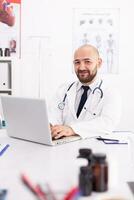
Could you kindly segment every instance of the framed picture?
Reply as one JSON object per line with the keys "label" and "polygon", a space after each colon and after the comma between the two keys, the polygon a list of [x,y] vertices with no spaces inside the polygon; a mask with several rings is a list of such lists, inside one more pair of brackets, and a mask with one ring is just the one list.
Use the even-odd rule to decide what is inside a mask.
{"label": "framed picture", "polygon": [[21,27],[20,29],[21,23],[21,0],[0,0],[0,57],[16,57],[20,58],[21,54],[21,37],[20,39],[21,33]]}
{"label": "framed picture", "polygon": [[106,73],[114,74],[118,73],[119,47],[119,9],[101,9],[97,8],[97,9],[86,8],[84,9],[77,8],[73,9],[73,40],[72,42],[73,46],[73,50],[82,45],[86,44],[90,44],[96,46],[99,51],[101,58],[102,56],[103,62],[103,67],[99,70],[101,70],[101,73]]}

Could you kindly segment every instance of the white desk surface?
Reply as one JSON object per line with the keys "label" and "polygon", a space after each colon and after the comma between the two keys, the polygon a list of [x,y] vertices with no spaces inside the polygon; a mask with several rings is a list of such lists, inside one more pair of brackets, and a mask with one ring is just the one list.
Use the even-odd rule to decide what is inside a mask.
{"label": "white desk surface", "polygon": [[77,159],[79,148],[91,148],[95,154],[95,152],[99,152],[106,153],[109,166],[109,188],[108,192],[104,193],[96,193],[94,191],[89,199],[94,200],[105,200],[104,196],[112,197],[116,196],[125,198],[121,200],[133,200],[134,198],[129,188],[126,183],[128,181],[134,181],[134,147],[133,149],[134,133],[127,134],[131,137],[131,142],[127,145],[109,145],[105,144],[101,141],[94,139],[81,140],[53,147],[39,144],[16,139],[9,138],[4,130],[0,130],[0,144],[10,144],[10,146],[0,158],[0,189],[4,188],[8,189],[8,200],[34,200],[36,199],[32,193],[24,186],[20,178],[21,173],[25,173],[35,183],[39,183],[44,184],[48,182],[54,190],[62,190],[67,191],[73,186],[77,186],[78,182],[79,167],[87,162],[82,159]]}

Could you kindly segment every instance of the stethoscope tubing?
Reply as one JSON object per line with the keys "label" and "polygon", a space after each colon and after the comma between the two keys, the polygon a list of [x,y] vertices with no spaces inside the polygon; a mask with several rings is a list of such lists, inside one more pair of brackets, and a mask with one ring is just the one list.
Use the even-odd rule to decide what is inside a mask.
{"label": "stethoscope tubing", "polygon": [[68,88],[66,93],[65,94],[62,102],[65,102],[67,95],[67,93],[73,85],[75,83],[73,82]]}
{"label": "stethoscope tubing", "polygon": [[100,92],[100,98],[103,98],[103,92],[101,88],[102,83],[103,81],[101,79],[101,81],[98,87],[97,87],[93,90],[92,94],[94,94],[96,90],[99,90]]}
{"label": "stethoscope tubing", "polygon": [[73,85],[75,82],[71,83],[71,84],[68,88],[64,96],[63,101],[58,104],[58,108],[61,110],[64,110],[65,105],[65,101],[67,97],[67,93]]}

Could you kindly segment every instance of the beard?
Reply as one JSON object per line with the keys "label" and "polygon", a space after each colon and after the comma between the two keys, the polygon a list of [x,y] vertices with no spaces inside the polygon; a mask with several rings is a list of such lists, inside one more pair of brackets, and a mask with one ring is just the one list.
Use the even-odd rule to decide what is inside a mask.
{"label": "beard", "polygon": [[95,77],[97,73],[97,66],[92,72],[92,73],[88,70],[78,70],[76,73],[76,74],[78,78],[81,83],[88,83],[92,81]]}

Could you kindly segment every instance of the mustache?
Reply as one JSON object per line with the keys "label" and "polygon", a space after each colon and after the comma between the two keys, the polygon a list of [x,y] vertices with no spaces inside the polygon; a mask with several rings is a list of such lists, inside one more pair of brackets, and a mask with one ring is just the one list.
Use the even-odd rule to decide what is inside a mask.
{"label": "mustache", "polygon": [[78,73],[83,73],[88,72],[90,75],[90,71],[88,70],[78,70]]}

